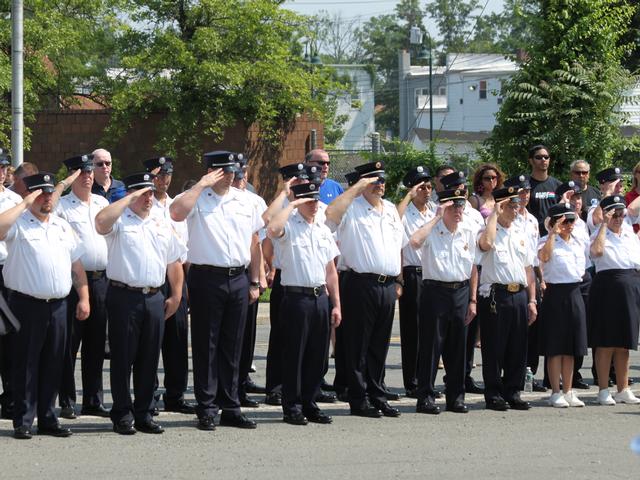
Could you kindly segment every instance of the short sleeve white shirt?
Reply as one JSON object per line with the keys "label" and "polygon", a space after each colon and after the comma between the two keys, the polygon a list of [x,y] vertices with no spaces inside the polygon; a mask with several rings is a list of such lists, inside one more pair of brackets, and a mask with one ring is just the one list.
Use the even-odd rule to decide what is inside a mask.
{"label": "short sleeve white shirt", "polygon": [[[5,188],[0,194],[0,213],[1,213],[21,203],[22,199],[19,195],[9,189]],[[0,265],[3,265],[5,263],[7,256],[7,247],[5,241],[0,241]]]}
{"label": "short sleeve white shirt", "polygon": [[[406,209],[402,219],[403,228],[407,237],[409,238],[419,229],[431,220],[434,216],[433,211],[427,208],[426,212],[424,214],[417,209],[413,202],[410,202]],[[409,243],[402,248],[402,257],[403,266],[422,266],[422,249],[414,249]]]}
{"label": "short sleeve white shirt", "polygon": [[496,238],[493,246],[489,251],[480,253],[481,276],[480,285],[489,285],[494,283],[503,284],[517,283],[526,286],[528,282],[525,268],[533,265],[533,253],[528,246],[524,232],[512,225],[506,229],[498,223],[496,229]]}
{"label": "short sleeve white shirt", "polygon": [[[543,278],[545,282],[550,284],[577,283],[581,282],[586,269],[588,244],[576,236],[572,235],[569,241],[565,241],[557,234],[554,241],[554,247],[549,261],[542,263],[542,268]],[[548,235],[540,239],[539,249],[543,248],[544,244],[548,241]]]}
{"label": "short sleeve white shirt", "polygon": [[[640,240],[632,229],[622,228],[620,234],[616,234],[607,228],[604,250],[603,256],[591,258],[597,272],[613,269],[640,269]],[[596,231],[591,238],[592,244],[597,236],[598,232]]]}
{"label": "short sleeve white shirt", "polygon": [[468,280],[471,276],[477,249],[477,239],[479,228],[471,222],[460,222],[454,232],[449,231],[441,218],[434,226],[421,248],[422,252],[422,273],[423,279],[435,280],[445,282],[457,282]]}

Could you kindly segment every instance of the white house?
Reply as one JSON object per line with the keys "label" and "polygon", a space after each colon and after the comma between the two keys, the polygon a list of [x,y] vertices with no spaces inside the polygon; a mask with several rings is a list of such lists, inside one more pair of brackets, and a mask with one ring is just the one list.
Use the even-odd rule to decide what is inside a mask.
{"label": "white house", "polygon": [[346,75],[351,78],[351,87],[349,91],[341,93],[338,97],[336,116],[345,115],[347,120],[341,128],[345,131],[344,136],[336,143],[335,148],[343,150],[371,150],[371,135],[375,130],[375,95],[372,75],[366,65],[356,65],[336,64],[327,66],[335,69],[340,77]]}

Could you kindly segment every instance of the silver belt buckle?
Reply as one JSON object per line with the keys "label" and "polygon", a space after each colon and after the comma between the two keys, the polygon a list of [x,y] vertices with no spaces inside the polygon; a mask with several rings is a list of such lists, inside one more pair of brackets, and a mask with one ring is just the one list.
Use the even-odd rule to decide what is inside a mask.
{"label": "silver belt buckle", "polygon": [[238,271],[238,267],[230,267],[228,270],[228,275],[229,277],[237,275],[236,274],[237,269]]}
{"label": "silver belt buckle", "polygon": [[313,293],[315,297],[319,297],[321,293],[320,289],[323,287],[313,287]]}
{"label": "silver belt buckle", "polygon": [[386,275],[380,274],[377,279],[378,283],[386,283],[388,276]]}
{"label": "silver belt buckle", "polygon": [[150,292],[150,288],[149,287],[146,287],[142,288],[142,293],[146,295],[147,294]]}

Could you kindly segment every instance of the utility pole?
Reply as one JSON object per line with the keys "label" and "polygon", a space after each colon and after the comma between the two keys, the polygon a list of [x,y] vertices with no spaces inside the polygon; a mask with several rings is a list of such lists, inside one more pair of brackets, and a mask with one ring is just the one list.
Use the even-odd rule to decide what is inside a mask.
{"label": "utility pole", "polygon": [[20,166],[23,161],[23,115],[24,111],[23,106],[23,0],[13,0],[12,5],[12,89],[11,97],[12,113],[12,129],[11,136],[12,158],[12,163],[14,167]]}

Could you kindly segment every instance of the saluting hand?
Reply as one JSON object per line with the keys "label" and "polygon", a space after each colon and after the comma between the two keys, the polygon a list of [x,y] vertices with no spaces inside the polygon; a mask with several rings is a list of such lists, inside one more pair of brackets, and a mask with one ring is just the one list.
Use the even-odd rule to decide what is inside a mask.
{"label": "saluting hand", "polygon": [[605,182],[602,187],[602,193],[603,197],[609,196],[614,194],[617,185],[620,183],[621,179],[616,179],[616,180],[609,182]]}
{"label": "saluting hand", "polygon": [[604,224],[608,224],[611,220],[612,219],[615,212],[615,209],[611,209],[603,213],[603,222]]}
{"label": "saluting hand", "polygon": [[559,235],[561,231],[561,227],[563,222],[565,219],[565,215],[562,215],[556,222],[550,232],[556,235]]}
{"label": "saluting hand", "polygon": [[28,194],[23,200],[23,204],[28,208],[34,203],[37,197],[41,195],[42,191],[41,189],[37,189]]}
{"label": "saluting hand", "polygon": [[314,201],[317,199],[306,197],[308,198],[298,198],[291,202],[290,205],[295,208],[302,204],[312,202],[310,201]]}
{"label": "saluting hand", "polygon": [[283,192],[285,193],[286,197],[289,197],[291,190],[291,183],[293,182],[294,178],[295,177],[292,177],[287,180],[283,182]]}
{"label": "saluting hand", "polygon": [[375,177],[365,177],[359,179],[352,188],[356,190],[357,192],[361,192],[365,190],[368,186],[373,184],[377,182],[379,178]]}
{"label": "saluting hand", "polygon": [[420,182],[412,187],[409,191],[408,193],[411,199],[414,199],[417,195],[418,190],[420,186],[424,184],[426,182]]}
{"label": "saluting hand", "polygon": [[90,304],[88,300],[79,300],[77,304],[75,313],[76,317],[79,321],[84,321],[89,317],[90,313]]}
{"label": "saluting hand", "polygon": [[217,183],[224,177],[224,171],[220,168],[218,168],[208,173],[203,176],[198,183],[204,188],[213,187]]}
{"label": "saluting hand", "polygon": [[64,183],[68,186],[69,186],[78,178],[81,173],[81,169],[77,168],[78,169],[73,170],[69,176],[65,178]]}
{"label": "saluting hand", "polygon": [[505,205],[510,200],[508,199],[503,199],[495,203],[494,207],[494,211],[497,215],[501,215],[503,213]]}
{"label": "saluting hand", "polygon": [[336,307],[333,307],[331,313],[331,326],[335,328],[339,327],[341,323],[342,319],[341,312],[340,308]]}
{"label": "saluting hand", "polygon": [[558,203],[566,203],[570,202],[570,199],[574,196],[575,192],[574,190],[567,190],[562,196],[560,202]]}
{"label": "saluting hand", "polygon": [[442,217],[444,213],[445,210],[449,207],[453,206],[454,202],[450,200],[448,202],[442,203],[439,204],[436,210],[436,216],[438,217]]}
{"label": "saluting hand", "polygon": [[124,197],[125,198],[129,199],[129,205],[133,204],[136,200],[138,198],[145,194],[147,192],[151,190],[151,188],[149,187],[146,187],[136,190]]}

